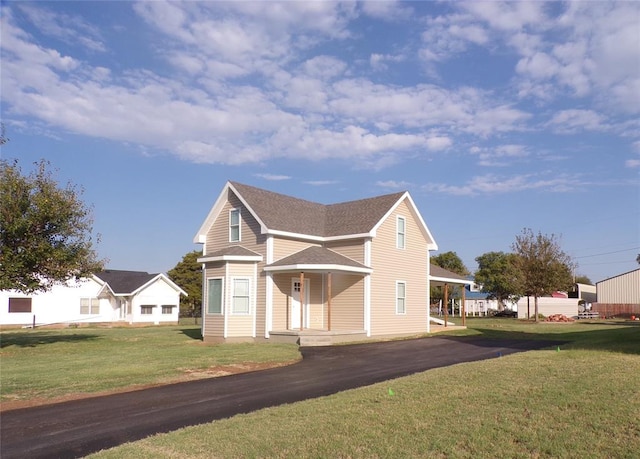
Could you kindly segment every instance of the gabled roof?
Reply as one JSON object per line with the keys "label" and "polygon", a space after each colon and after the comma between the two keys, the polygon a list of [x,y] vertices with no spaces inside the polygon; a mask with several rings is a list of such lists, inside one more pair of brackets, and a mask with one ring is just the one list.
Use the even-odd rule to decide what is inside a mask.
{"label": "gabled roof", "polygon": [[341,271],[359,273],[371,273],[372,269],[354,260],[336,252],[326,248],[318,246],[311,246],[307,248],[276,261],[265,267],[265,271],[319,271]]}
{"label": "gabled roof", "polygon": [[313,202],[230,181],[226,185],[194,239],[196,243],[203,243],[208,230],[218,216],[228,197],[229,191],[233,192],[259,223],[263,234],[275,234],[321,241],[353,237],[375,236],[375,231],[384,219],[388,215],[405,199],[418,221],[424,236],[428,241],[430,250],[438,249],[435,242],[408,192],[400,192],[369,198],[328,205]]}
{"label": "gabled roof", "polygon": [[114,295],[131,295],[136,293],[153,282],[158,279],[163,279],[173,288],[186,296],[187,294],[178,286],[165,275],[161,273],[157,274],[151,274],[146,272],[121,270],[105,270],[94,274],[99,280],[106,284]]}

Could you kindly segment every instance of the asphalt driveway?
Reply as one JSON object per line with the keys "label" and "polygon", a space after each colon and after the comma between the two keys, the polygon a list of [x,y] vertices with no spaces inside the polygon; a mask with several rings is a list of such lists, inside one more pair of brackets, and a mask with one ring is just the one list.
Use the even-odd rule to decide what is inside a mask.
{"label": "asphalt driveway", "polygon": [[93,452],[162,432],[166,432],[272,406],[319,397],[431,369],[460,363],[493,358],[512,353],[555,346],[557,342],[530,340],[494,340],[471,337],[430,337],[430,338],[341,346],[302,348],[303,361],[290,366],[254,372],[169,385],[131,392],[4,412],[0,418],[0,455],[3,459],[20,458],[65,458],[80,457]]}

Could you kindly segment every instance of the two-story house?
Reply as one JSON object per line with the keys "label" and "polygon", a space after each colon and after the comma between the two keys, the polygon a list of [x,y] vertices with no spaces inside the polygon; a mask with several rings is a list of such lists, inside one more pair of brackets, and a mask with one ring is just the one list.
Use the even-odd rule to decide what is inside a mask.
{"label": "two-story house", "polygon": [[279,339],[318,344],[377,336],[425,333],[429,331],[429,252],[438,248],[408,191],[330,205],[320,204],[234,182],[227,182],[193,241],[203,244],[203,254],[198,260],[203,265],[203,318],[202,333],[204,341]]}

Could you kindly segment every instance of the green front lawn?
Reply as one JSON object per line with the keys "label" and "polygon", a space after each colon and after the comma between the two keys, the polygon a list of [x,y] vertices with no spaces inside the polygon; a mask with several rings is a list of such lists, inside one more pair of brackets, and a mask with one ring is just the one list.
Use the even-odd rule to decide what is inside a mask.
{"label": "green front lawn", "polygon": [[459,364],[321,398],[260,411],[152,437],[92,455],[97,458],[259,458],[408,458],[636,458],[640,447],[640,326],[629,322],[621,323],[532,324],[512,319],[477,319],[467,321],[470,329],[450,334],[478,334],[490,337],[513,337],[567,340],[567,344],[553,349],[520,353],[479,362]]}
{"label": "green front lawn", "polygon": [[200,338],[200,327],[195,325],[164,326],[107,328],[87,327],[72,329],[11,330],[0,332],[0,398],[1,402],[39,399],[43,401],[60,397],[75,396],[213,376],[220,370],[233,370],[233,366],[252,368],[268,363],[283,363],[299,360],[300,356],[296,345],[282,344],[242,344],[204,345]]}

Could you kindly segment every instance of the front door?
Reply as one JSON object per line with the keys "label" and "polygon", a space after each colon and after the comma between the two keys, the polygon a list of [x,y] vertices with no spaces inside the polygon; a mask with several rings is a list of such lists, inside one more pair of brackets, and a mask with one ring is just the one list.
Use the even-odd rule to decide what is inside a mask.
{"label": "front door", "polygon": [[[300,329],[301,318],[300,295],[300,280],[294,278],[292,281],[292,290],[290,306],[290,329]],[[305,279],[304,282],[304,325],[307,329],[309,325],[309,296],[310,286],[309,279]]]}

